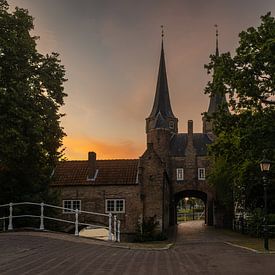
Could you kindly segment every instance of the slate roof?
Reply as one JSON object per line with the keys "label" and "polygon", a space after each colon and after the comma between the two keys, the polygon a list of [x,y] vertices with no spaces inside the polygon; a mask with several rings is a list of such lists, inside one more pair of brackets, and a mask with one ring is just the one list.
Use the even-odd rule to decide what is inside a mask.
{"label": "slate roof", "polygon": [[[170,152],[171,156],[182,157],[184,157],[187,144],[187,137],[188,137],[187,133],[182,133],[180,134],[174,135],[174,136],[171,141],[170,146]],[[198,133],[194,133],[193,136],[193,144],[197,152],[198,157],[199,156],[203,156],[207,155],[207,145],[212,143],[212,142],[207,135],[208,134]]]}
{"label": "slate roof", "polygon": [[161,49],[161,53],[159,67],[158,77],[156,91],[153,107],[149,117],[156,117],[159,113],[164,117],[168,117],[175,118],[174,114],[173,114],[170,102],[169,93],[168,83],[167,78],[165,61],[163,45],[163,41],[162,40]]}
{"label": "slate roof", "polygon": [[54,173],[52,186],[57,186],[80,185],[128,185],[137,184],[136,179],[137,179],[138,165],[139,159],[133,159],[131,160],[96,160],[96,169],[98,169],[97,175],[94,181],[90,180],[87,180],[88,176],[88,161],[68,161],[60,162],[57,166]]}
{"label": "slate roof", "polygon": [[[208,114],[212,114],[218,111],[220,106],[224,103],[226,103],[226,99],[224,95],[223,96],[218,94],[214,94],[216,95],[211,95],[210,98],[209,106],[208,110]],[[228,109],[229,108],[225,107],[225,111],[228,111]]]}
{"label": "slate roof", "polygon": [[207,145],[212,143],[212,141],[210,139],[207,134],[199,133],[194,133],[193,136],[193,143],[196,150],[198,156],[203,156],[207,155]]}

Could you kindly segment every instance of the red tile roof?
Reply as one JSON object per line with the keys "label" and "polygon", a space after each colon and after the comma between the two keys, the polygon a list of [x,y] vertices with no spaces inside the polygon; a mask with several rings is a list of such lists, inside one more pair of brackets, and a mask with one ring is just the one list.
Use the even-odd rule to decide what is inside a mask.
{"label": "red tile roof", "polygon": [[92,180],[87,180],[88,176],[88,161],[63,161],[58,164],[55,170],[53,181],[51,185],[55,186],[78,185],[117,185],[124,184],[122,185],[138,184],[136,183],[138,168],[138,159],[131,160],[96,160],[96,169],[98,169],[97,175],[94,181]]}

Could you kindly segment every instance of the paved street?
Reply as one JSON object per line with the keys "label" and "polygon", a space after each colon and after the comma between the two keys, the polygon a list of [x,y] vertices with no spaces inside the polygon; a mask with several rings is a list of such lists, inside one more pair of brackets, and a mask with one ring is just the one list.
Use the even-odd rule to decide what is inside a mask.
{"label": "paved street", "polygon": [[275,274],[275,255],[258,254],[247,250],[234,247],[224,243],[225,239],[219,235],[217,237],[214,230],[205,230],[204,226],[196,221],[191,223],[181,224],[178,230],[178,237],[175,246],[167,250],[156,251],[148,250],[137,250],[100,245],[95,241],[66,235],[51,233],[28,232],[16,233],[6,233],[0,234],[0,246],[1,250],[0,259],[0,274],[10,274],[14,275],[21,274],[134,274]]}

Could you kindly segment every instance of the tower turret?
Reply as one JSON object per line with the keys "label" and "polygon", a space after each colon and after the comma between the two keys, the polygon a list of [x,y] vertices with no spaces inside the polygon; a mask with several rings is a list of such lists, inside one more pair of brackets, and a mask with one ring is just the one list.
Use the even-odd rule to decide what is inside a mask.
{"label": "tower turret", "polygon": [[168,83],[167,78],[165,60],[163,42],[163,29],[162,31],[161,52],[160,59],[158,75],[156,90],[153,107],[151,112],[148,118],[146,118],[146,134],[151,130],[156,129],[166,129],[173,133],[178,133],[178,120],[173,114],[170,102],[169,93]]}
{"label": "tower turret", "polygon": [[[210,95],[210,99],[207,115],[212,115],[219,110],[220,106],[224,103],[226,102],[226,100],[225,96],[217,93]],[[212,119],[208,120],[204,115],[203,120],[203,133],[209,134],[213,134],[213,123]],[[216,57],[219,57],[219,49],[218,38],[219,34],[218,31],[218,27],[219,26],[215,25],[216,29],[216,48],[215,53]],[[227,106],[225,111],[229,111],[228,110]],[[215,67],[214,70],[215,72]]]}

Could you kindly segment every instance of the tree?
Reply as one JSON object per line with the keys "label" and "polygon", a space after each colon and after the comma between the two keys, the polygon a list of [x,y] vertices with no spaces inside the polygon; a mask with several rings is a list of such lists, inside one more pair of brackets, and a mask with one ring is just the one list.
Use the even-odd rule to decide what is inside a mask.
{"label": "tree", "polygon": [[[257,28],[251,27],[239,34],[240,40],[234,57],[229,53],[225,53],[219,56],[210,56],[211,60],[209,64],[205,66],[209,73],[213,72],[213,79],[205,89],[206,93],[226,95],[229,99],[228,104],[231,113],[224,112],[222,107],[212,118],[214,123],[214,132],[217,138],[210,148],[210,154],[213,158],[213,167],[210,179],[221,191],[224,186],[224,197],[228,199],[230,192],[233,196],[234,202],[243,207],[247,212],[263,205],[262,195],[263,191],[259,163],[263,156],[263,151],[267,152],[267,157],[274,162],[275,158],[275,107],[273,98],[275,90],[275,21],[270,12],[261,17],[261,25]],[[275,188],[270,185],[269,206],[274,212],[275,208],[275,196],[271,195]],[[229,175],[221,181],[224,175]],[[272,170],[274,174],[274,164]]]}
{"label": "tree", "polygon": [[63,116],[59,110],[64,103],[63,98],[67,95],[64,93],[65,69],[61,64],[57,53],[42,55],[36,50],[36,42],[38,38],[30,34],[34,27],[32,18],[25,9],[15,8],[15,12],[9,12],[9,6],[6,0],[0,0],[0,204],[9,202],[30,200],[35,201],[50,200],[49,185],[52,173],[57,161],[62,155],[62,139],[65,134],[59,120]]}

